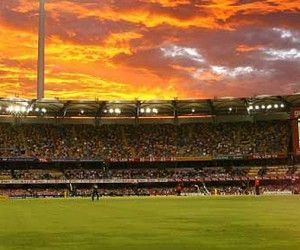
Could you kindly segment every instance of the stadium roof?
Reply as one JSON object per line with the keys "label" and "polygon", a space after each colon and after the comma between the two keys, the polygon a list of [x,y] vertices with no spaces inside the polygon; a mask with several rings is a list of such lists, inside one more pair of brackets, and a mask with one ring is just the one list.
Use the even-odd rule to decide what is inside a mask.
{"label": "stadium roof", "polygon": [[284,96],[269,96],[265,95],[261,96],[242,98],[225,97],[217,99],[181,100],[151,100],[145,101],[141,100],[125,101],[80,100],[40,99],[42,100],[31,99],[9,98],[0,98],[0,115],[29,116],[63,117],[93,117],[106,118],[123,117],[134,118],[183,117],[196,117],[217,116],[240,115],[250,115],[260,113],[288,113],[292,107],[300,107],[300,93],[297,94]]}

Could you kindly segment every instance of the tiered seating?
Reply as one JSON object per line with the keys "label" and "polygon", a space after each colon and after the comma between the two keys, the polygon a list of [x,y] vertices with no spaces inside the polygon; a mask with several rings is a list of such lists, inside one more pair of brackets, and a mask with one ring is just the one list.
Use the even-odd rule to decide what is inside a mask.
{"label": "tiered seating", "polygon": [[277,166],[275,167],[268,167],[265,175],[263,176],[268,177],[282,177],[286,175],[289,169],[287,168],[289,167],[283,166]]}
{"label": "tiered seating", "polygon": [[192,179],[203,178],[228,179],[235,179],[235,177],[245,177],[251,179],[256,177],[268,179],[273,177],[280,178],[284,178],[287,176],[297,176],[299,169],[294,169],[293,173],[289,172],[290,169],[286,166],[274,166],[272,167],[235,167],[231,168],[219,167],[189,168],[125,168],[121,169],[107,168],[93,168],[89,169],[85,168],[49,169],[30,169],[20,170],[22,169],[14,170],[3,170],[0,175],[7,179],[26,180],[85,180],[108,179],[162,179],[166,178],[171,179]]}
{"label": "tiered seating", "polygon": [[251,177],[255,177],[259,176],[259,172],[261,169],[261,167],[251,167],[248,172],[248,176]]}
{"label": "tiered seating", "polygon": [[26,170],[14,170],[13,173],[15,179],[33,180],[50,179],[64,179],[64,175],[62,171],[55,169],[57,170],[45,169],[30,169]]}
{"label": "tiered seating", "polygon": [[0,180],[8,180],[12,178],[11,173],[11,171],[9,170],[0,170]]}
{"label": "tiered seating", "polygon": [[66,125],[62,127],[47,125],[24,125],[16,127],[6,124],[0,124],[0,157],[29,157],[51,159],[97,159],[101,158],[116,159],[126,159],[158,157],[170,157],[237,156],[235,155],[251,156],[255,155],[260,156],[276,154],[286,154],[288,147],[288,123],[282,121],[278,122],[236,123],[208,124],[186,124],[178,126],[168,124],[131,126],[129,125],[107,125],[99,127],[95,127],[86,125]]}

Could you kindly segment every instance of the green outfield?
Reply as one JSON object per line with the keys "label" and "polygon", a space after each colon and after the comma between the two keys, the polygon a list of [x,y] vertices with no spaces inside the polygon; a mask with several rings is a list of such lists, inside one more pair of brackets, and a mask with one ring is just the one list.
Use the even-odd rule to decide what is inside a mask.
{"label": "green outfield", "polygon": [[122,250],[133,249],[162,249],[166,250],[187,249],[300,249],[300,196],[283,196],[281,197],[210,197],[126,198],[109,198],[93,203],[89,200],[84,199],[56,200],[16,200],[0,201],[0,249],[118,249]]}

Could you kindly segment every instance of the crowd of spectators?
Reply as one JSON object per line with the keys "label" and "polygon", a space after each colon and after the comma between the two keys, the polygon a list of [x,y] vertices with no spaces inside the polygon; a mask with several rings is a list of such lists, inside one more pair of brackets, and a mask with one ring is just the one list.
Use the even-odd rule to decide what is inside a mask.
{"label": "crowd of spectators", "polygon": [[12,179],[11,170],[6,170],[2,169],[1,171],[0,169],[0,180],[3,180]]}
{"label": "crowd of spectators", "polygon": [[10,197],[28,198],[33,197],[31,198],[44,197],[63,197],[65,193],[65,189],[45,188],[20,188],[14,188],[10,189],[6,188],[7,189],[0,189],[0,195]]}
{"label": "crowd of spectators", "polygon": [[104,125],[97,127],[89,125],[65,125],[61,126],[47,125],[20,125],[0,124],[0,157],[27,157],[59,159],[121,159],[155,157],[190,157],[220,155],[230,155],[271,154],[286,153],[288,148],[288,133],[289,129],[288,122],[282,121],[273,121],[271,122],[259,122],[253,123],[247,122],[214,124],[208,123],[204,123],[177,125],[163,124],[157,125]]}
{"label": "crowd of spectators", "polygon": [[[263,155],[287,153],[289,142],[289,122],[281,121],[251,123],[247,122],[214,124],[210,123],[204,123],[177,125],[163,124],[157,125],[104,125],[97,127],[86,125],[65,125],[61,126],[47,125],[20,125],[0,124],[0,158],[13,157],[31,157],[43,159],[80,159],[84,160],[97,159],[127,159],[161,157],[193,157],[251,155]],[[242,184],[233,186],[228,184],[220,187],[204,187],[201,182],[197,187],[192,179],[207,177],[222,179],[234,177],[252,177],[257,176],[261,179],[271,177],[279,178],[288,176],[300,178],[300,166],[251,167],[208,167],[186,168],[96,168],[73,168],[37,169],[29,167],[25,169],[0,169],[0,180],[84,180],[107,179],[170,179],[178,181],[186,179],[182,193],[199,193],[238,194],[244,194],[246,189],[242,188]],[[145,187],[125,185],[125,187],[105,188],[99,190],[102,195],[115,196],[148,195],[176,195],[176,187]],[[0,195],[4,195],[16,197],[64,197],[69,188],[26,188],[4,188],[0,186]],[[269,185],[263,187],[262,191],[290,190],[291,186],[281,185]],[[87,188],[77,188],[75,196],[90,196],[91,189]],[[253,193],[253,187],[248,187],[247,193]]]}
{"label": "crowd of spectators", "polygon": [[[32,198],[39,197],[61,197],[68,196],[87,197],[91,195],[91,189],[84,188],[76,190],[76,194],[71,192],[67,189],[60,188],[54,189],[56,188],[44,188],[46,189],[38,188],[34,188],[22,189],[19,188],[15,189],[0,189],[0,195],[4,195],[10,197],[34,197]],[[175,188],[137,188],[125,187],[127,188],[103,189],[99,189],[99,193],[103,196],[140,196],[161,195],[175,195]]]}
{"label": "crowd of spectators", "polygon": [[[11,197],[27,198],[46,197],[87,197],[91,196],[92,188],[79,188],[74,192],[70,192],[70,190],[66,188],[27,188],[1,189],[0,187],[0,195]],[[200,185],[190,184],[182,187],[181,194],[182,196],[189,195],[255,195],[255,190],[253,186],[244,187],[242,182],[240,185],[234,184],[236,185],[211,186],[203,188],[202,184],[198,183]],[[115,188],[99,188],[99,192],[101,196],[162,196],[177,195],[176,187],[117,187]],[[300,188],[299,183],[294,185],[286,184],[270,184],[261,186],[261,194],[269,192],[288,192],[296,194],[299,194]]]}
{"label": "crowd of spectators", "polygon": [[[172,179],[194,179],[206,177],[224,179],[234,177],[254,177],[256,176],[261,178],[270,177],[282,178],[287,176],[292,177],[300,177],[300,166],[273,166],[271,167],[211,167],[189,168],[127,168],[123,169],[105,168],[92,169],[88,168],[79,168],[70,169],[72,168],[60,169],[22,169],[0,170],[0,179],[33,180],[84,180],[107,179],[165,179],[163,178]],[[1,178],[2,176],[6,178]]]}
{"label": "crowd of spectators", "polygon": [[58,170],[37,169],[27,169],[25,170],[11,170],[11,175],[13,179],[35,180],[41,180],[60,179],[65,179],[65,176],[64,176],[62,171]]}

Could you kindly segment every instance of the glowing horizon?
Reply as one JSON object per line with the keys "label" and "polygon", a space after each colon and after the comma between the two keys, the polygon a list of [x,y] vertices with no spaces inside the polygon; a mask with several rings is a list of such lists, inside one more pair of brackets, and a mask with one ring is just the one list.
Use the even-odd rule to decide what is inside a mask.
{"label": "glowing horizon", "polygon": [[[267,1],[227,0],[223,1],[209,0],[192,3],[188,0],[121,0],[115,1],[101,0],[47,0],[45,68],[45,98],[74,99],[132,100],[137,98],[142,100],[157,99],[197,99],[227,96],[237,97],[259,95],[278,95],[300,92],[300,8],[299,0],[271,0]],[[0,7],[0,75],[1,97],[15,96],[33,99],[36,95],[37,32],[38,24],[38,0],[2,0]]]}

